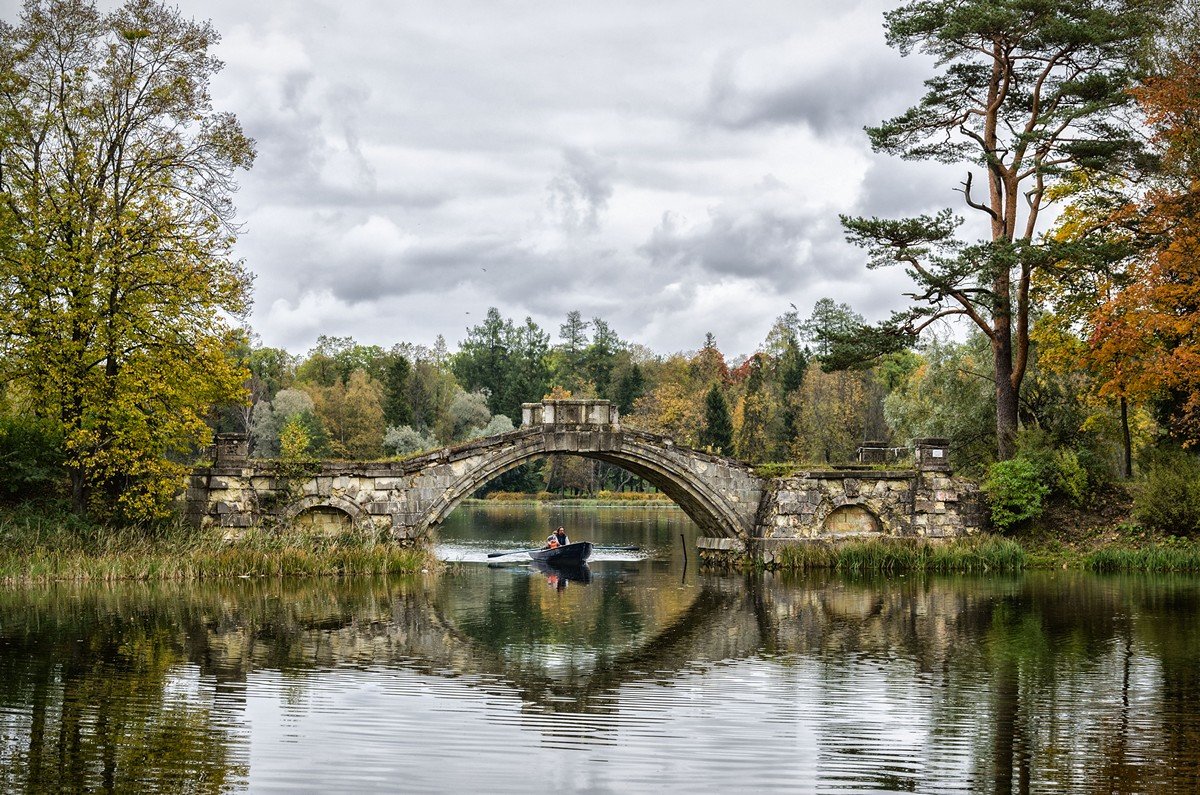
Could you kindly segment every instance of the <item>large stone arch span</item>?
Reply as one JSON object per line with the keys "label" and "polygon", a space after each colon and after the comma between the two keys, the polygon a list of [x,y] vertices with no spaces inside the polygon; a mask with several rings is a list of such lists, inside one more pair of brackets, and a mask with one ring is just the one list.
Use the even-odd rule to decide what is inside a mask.
{"label": "large stone arch span", "polygon": [[[666,437],[626,429],[597,431],[586,428],[571,430],[544,430],[536,427],[522,429],[488,439],[485,447],[464,458],[446,461],[454,476],[431,502],[412,530],[420,537],[442,522],[459,502],[496,477],[532,459],[553,454],[579,455],[620,466],[647,480],[677,503],[706,534],[748,540],[753,534],[764,482],[739,461],[676,446]],[[446,458],[453,459],[453,451],[446,451]]]}

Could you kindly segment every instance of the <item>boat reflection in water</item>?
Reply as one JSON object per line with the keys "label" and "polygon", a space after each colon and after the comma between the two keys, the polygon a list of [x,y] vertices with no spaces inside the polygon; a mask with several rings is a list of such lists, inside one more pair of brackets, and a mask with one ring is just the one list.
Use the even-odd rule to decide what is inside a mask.
{"label": "boat reflection in water", "polygon": [[533,560],[531,564],[533,568],[545,577],[548,584],[554,586],[559,590],[565,590],[569,583],[578,583],[584,585],[590,584],[592,578],[591,571],[587,563],[573,564],[553,564],[537,560]]}

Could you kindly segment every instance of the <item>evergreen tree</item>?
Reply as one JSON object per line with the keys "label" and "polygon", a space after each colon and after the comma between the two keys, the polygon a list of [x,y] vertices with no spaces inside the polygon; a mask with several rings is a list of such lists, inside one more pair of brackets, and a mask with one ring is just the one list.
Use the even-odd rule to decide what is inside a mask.
{"label": "evergreen tree", "polygon": [[408,383],[413,368],[406,357],[397,351],[393,351],[385,368],[383,385],[384,389],[383,410],[385,423],[389,426],[411,426],[413,422],[413,413],[408,394]]}
{"label": "evergreen tree", "polygon": [[638,363],[634,361],[621,377],[618,382],[613,399],[616,404],[621,415],[625,415],[631,412],[635,403],[646,391],[646,380],[642,369]]}
{"label": "evergreen tree", "polygon": [[[837,359],[863,361],[908,347],[916,335],[941,317],[968,318],[985,335],[991,347],[998,458],[1014,456],[1021,388],[1029,361],[1031,318],[1044,283],[1038,274],[1063,259],[1062,245],[1038,232],[1045,208],[1063,181],[1090,182],[1095,174],[1122,173],[1137,159],[1141,148],[1136,132],[1117,123],[1134,97],[1130,90],[1168,1],[1150,0],[916,0],[885,14],[888,42],[906,55],[917,49],[934,57],[938,73],[925,81],[927,91],[919,104],[867,131],[874,149],[906,158],[962,164],[967,172],[961,190],[965,204],[990,227],[987,240],[971,242],[958,236],[961,220],[948,209],[936,214],[898,220],[842,217],[848,240],[869,250],[871,267],[900,263],[915,282],[917,305],[878,327],[863,327],[840,339]],[[975,193],[974,177],[981,174],[986,186]]]}
{"label": "evergreen tree", "polygon": [[730,454],[733,448],[732,441],[733,429],[728,402],[718,386],[714,383],[705,396],[704,423],[699,436],[699,443],[701,447],[712,450],[719,454]]}

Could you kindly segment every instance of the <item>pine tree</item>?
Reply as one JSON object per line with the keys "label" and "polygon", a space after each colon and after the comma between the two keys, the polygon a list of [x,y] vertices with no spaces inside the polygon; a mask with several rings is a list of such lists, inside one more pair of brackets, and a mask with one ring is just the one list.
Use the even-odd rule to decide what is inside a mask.
{"label": "pine tree", "polygon": [[733,427],[728,402],[722,392],[715,383],[709,390],[705,398],[704,424],[699,435],[700,446],[720,454],[728,454],[732,452]]}

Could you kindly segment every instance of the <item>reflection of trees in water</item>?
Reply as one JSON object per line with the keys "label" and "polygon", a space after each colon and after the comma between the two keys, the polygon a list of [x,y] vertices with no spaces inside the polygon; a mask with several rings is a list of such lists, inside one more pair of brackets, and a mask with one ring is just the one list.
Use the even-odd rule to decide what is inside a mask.
{"label": "reflection of trees in water", "polygon": [[245,776],[245,762],[235,754],[232,732],[213,723],[214,700],[191,672],[178,668],[185,656],[178,622],[188,607],[176,602],[177,609],[127,612],[119,597],[95,599],[95,591],[83,594],[73,588],[0,593],[0,703],[6,707],[0,720],[0,791],[223,791]]}
{"label": "reflection of trees in water", "polygon": [[[881,716],[847,711],[864,689],[910,710],[915,744],[894,748],[896,761],[867,775],[881,789],[920,785],[923,770],[943,768],[952,757],[978,790],[1024,791],[1035,785],[1069,789],[1168,790],[1197,781],[1200,701],[1200,584],[1194,580],[1110,579],[1069,575],[1010,578],[910,578],[881,580],[753,575],[700,580],[696,589],[654,591],[630,583],[597,583],[558,595],[536,577],[511,577],[480,592],[449,576],[439,581],[253,582],[180,587],[61,588],[0,594],[1,789],[131,788],[142,783],[174,789],[179,771],[202,771],[195,789],[219,789],[242,779],[247,751],[238,729],[247,675],[257,670],[296,672],[346,666],[392,668],[450,677],[497,695],[516,695],[549,734],[604,731],[608,716],[621,712],[623,688],[636,683],[674,684],[679,672],[761,655],[771,655],[781,698],[810,711],[820,758],[830,771],[847,760],[862,766],[862,751],[844,729],[870,727]],[[578,729],[553,713],[595,716]],[[815,676],[817,695],[794,683]],[[587,603],[563,609],[572,592]],[[1170,765],[1147,764],[1161,755]],[[309,680],[292,676],[297,689]]]}

